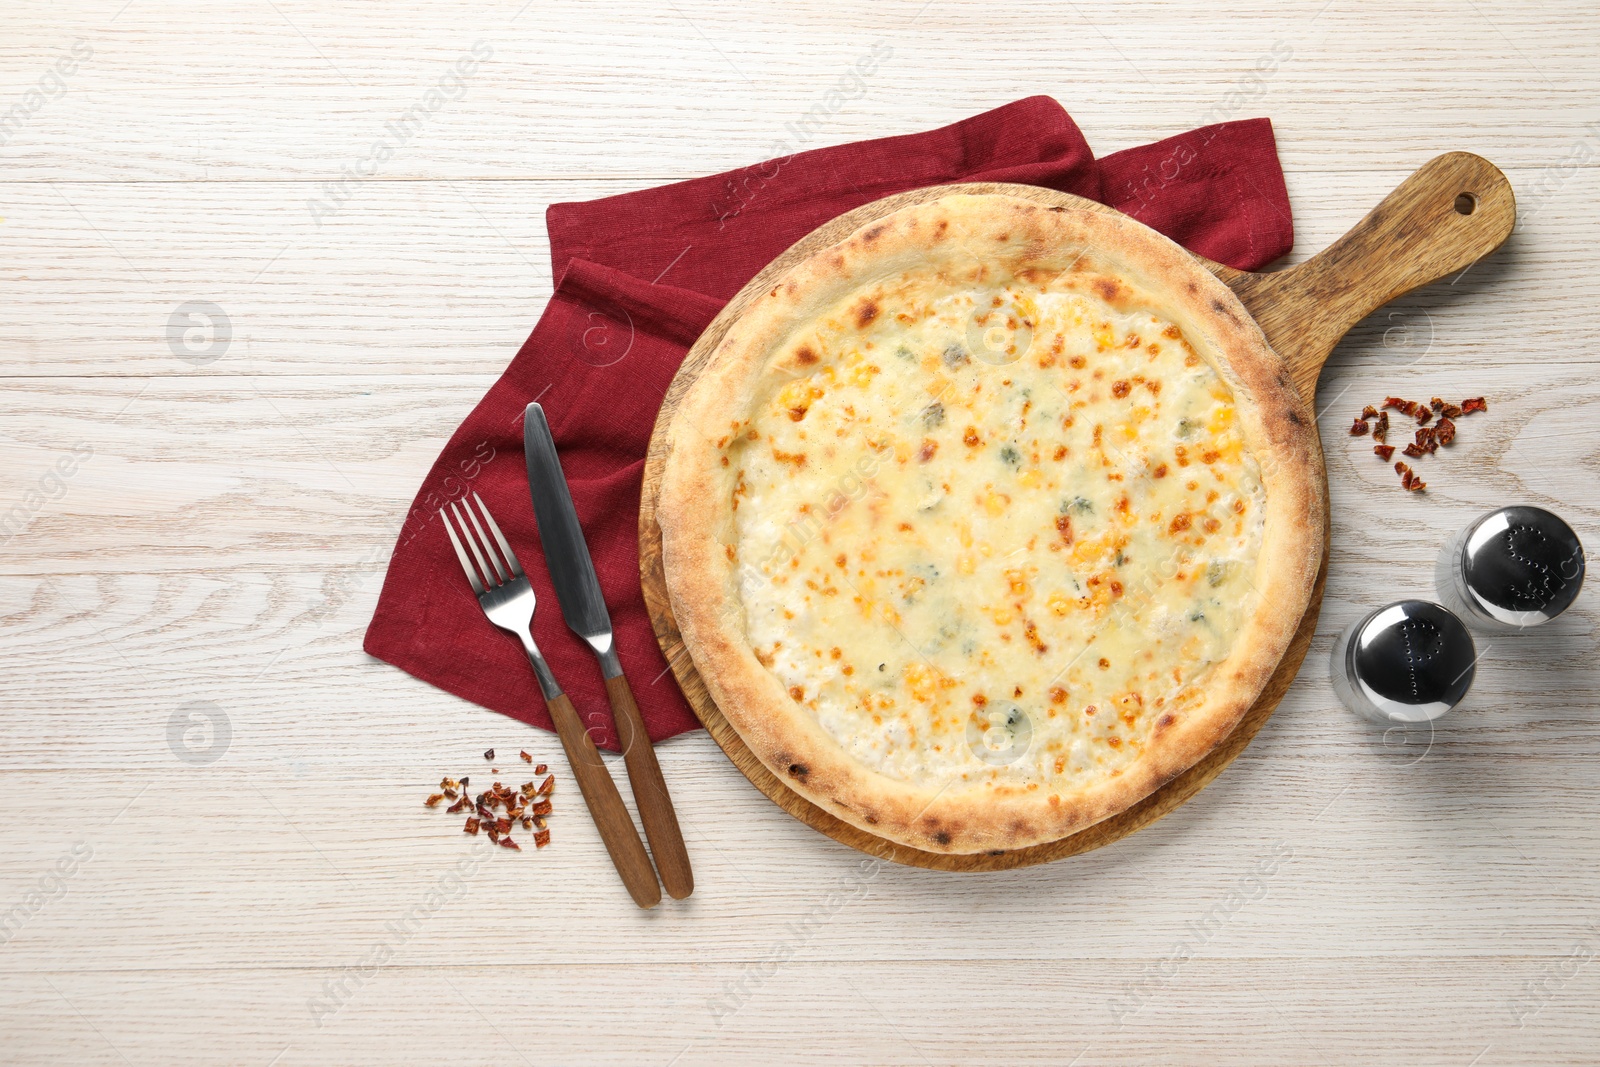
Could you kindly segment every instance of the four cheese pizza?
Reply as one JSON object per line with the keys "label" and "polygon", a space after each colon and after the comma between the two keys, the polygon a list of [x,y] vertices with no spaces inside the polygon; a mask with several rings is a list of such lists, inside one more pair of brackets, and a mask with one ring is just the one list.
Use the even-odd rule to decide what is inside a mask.
{"label": "four cheese pizza", "polygon": [[1257,328],[1233,295],[1177,246],[1124,216],[1006,196],[953,193],[881,218],[788,271],[737,318],[674,420],[658,512],[669,595],[688,650],[723,715],[768,768],[805,797],[870,833],[932,852],[1009,850],[1058,839],[1125,809],[1204,756],[1237,724],[1275,668],[1304,612],[1320,559],[1324,504],[1313,423]]}

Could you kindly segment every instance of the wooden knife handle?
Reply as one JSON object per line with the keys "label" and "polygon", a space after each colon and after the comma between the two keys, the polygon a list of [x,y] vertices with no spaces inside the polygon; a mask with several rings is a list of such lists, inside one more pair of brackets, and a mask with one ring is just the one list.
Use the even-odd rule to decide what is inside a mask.
{"label": "wooden knife handle", "polygon": [[660,902],[660,887],[648,855],[614,782],[569,698],[563,694],[546,700],[573,773],[614,865],[634,901],[642,908],[651,908]]}
{"label": "wooden knife handle", "polygon": [[674,808],[656,755],[626,677],[620,674],[605,681],[634,797],[649,840],[661,881],[669,895],[677,900],[691,896],[694,887],[692,870]]}

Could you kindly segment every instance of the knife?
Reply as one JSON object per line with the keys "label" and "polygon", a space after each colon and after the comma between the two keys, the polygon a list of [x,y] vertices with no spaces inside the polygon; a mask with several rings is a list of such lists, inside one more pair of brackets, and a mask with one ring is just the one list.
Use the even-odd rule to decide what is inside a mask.
{"label": "knife", "polygon": [[631,787],[662,884],[674,899],[686,899],[693,891],[693,876],[680,827],[655,753],[617,654],[612,624],[544,412],[538,403],[530,403],[525,410],[524,427],[525,458],[532,501],[548,569],[563,615],[570,629],[589,645],[598,658],[618,732]]}

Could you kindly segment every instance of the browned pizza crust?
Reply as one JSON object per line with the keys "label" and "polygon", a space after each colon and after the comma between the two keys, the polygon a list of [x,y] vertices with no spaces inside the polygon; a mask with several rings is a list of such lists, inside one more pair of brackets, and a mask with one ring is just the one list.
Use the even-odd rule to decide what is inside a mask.
{"label": "browned pizza crust", "polygon": [[[1182,248],[1124,215],[1034,203],[1002,195],[964,195],[955,186],[950,195],[888,215],[797,265],[733,324],[673,422],[658,508],[667,586],[684,642],[719,709],[759,760],[801,795],[866,831],[920,849],[951,854],[1014,849],[1059,839],[1124,810],[1202,758],[1234,728],[1274,671],[1304,613],[1320,560],[1324,508],[1320,448],[1313,421],[1257,326],[1231,291],[1198,265]],[[723,451],[758,397],[799,368],[777,366],[775,357],[795,333],[864,283],[943,260],[974,256],[1015,271],[1089,268],[1111,280],[1100,294],[1109,302],[1155,298],[1158,313],[1174,323],[1231,390],[1246,446],[1259,464],[1266,495],[1264,532],[1254,580],[1260,598],[1226,659],[1214,666],[1199,704],[1161,714],[1139,759],[1114,776],[1047,800],[1044,790],[964,787],[951,781],[900,781],[854,760],[790,694],[751,649],[735,579],[732,489]]]}

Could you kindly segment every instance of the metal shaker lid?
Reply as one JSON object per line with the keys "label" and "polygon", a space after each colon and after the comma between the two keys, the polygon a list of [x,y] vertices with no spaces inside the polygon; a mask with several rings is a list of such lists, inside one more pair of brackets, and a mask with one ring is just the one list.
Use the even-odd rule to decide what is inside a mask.
{"label": "metal shaker lid", "polygon": [[1349,643],[1347,671],[1356,688],[1382,715],[1397,721],[1423,721],[1438,717],[1457,705],[1465,697],[1473,681],[1476,656],[1474,643],[1465,625],[1454,614],[1440,605],[1418,600],[1404,600],[1374,611],[1359,627]]}
{"label": "metal shaker lid", "polygon": [[1487,514],[1470,527],[1462,546],[1461,579],[1473,606],[1495,620],[1517,626],[1537,625],[1562,613],[1574,600],[1582,586],[1585,567],[1582,546],[1572,528],[1556,515],[1539,507],[1511,506]]}

